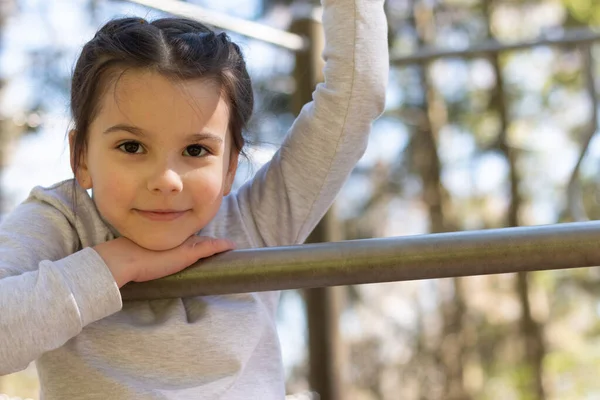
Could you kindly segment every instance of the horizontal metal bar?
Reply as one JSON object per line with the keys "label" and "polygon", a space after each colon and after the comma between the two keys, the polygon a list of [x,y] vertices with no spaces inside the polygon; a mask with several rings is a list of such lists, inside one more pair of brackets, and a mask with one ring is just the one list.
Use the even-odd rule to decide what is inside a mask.
{"label": "horizontal metal bar", "polygon": [[194,19],[212,26],[266,42],[281,47],[294,51],[300,51],[308,48],[308,40],[299,35],[251,21],[206,9],[196,4],[192,4],[177,0],[126,0],[128,1],[171,14],[188,18]]}
{"label": "horizontal metal bar", "polygon": [[594,32],[587,29],[582,30],[578,29],[564,32],[558,35],[549,35],[543,38],[536,40],[511,43],[501,43],[495,40],[486,41],[480,44],[467,47],[469,48],[450,50],[443,50],[436,48],[429,49],[423,48],[413,53],[406,55],[395,55],[391,56],[391,63],[395,65],[400,65],[415,64],[443,58],[471,58],[482,57],[491,54],[502,52],[518,50],[541,46],[563,46],[594,42],[600,40],[600,33]]}
{"label": "horizontal metal bar", "polygon": [[600,222],[590,222],[511,228],[361,240],[282,247],[232,251],[214,256],[198,263],[181,272],[155,281],[127,284],[122,289],[123,300],[154,299],[305,288],[438,278],[596,266],[600,264]]}

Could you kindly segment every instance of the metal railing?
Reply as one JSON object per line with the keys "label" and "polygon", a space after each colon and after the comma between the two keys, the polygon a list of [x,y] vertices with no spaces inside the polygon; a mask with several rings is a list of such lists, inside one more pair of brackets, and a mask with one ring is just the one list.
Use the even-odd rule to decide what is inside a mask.
{"label": "metal railing", "polygon": [[299,51],[307,49],[309,44],[307,39],[299,35],[251,21],[206,9],[198,5],[187,3],[177,0],[128,0],[129,2],[138,4],[161,11],[175,15],[195,19],[207,24],[221,29],[226,30],[294,51]]}
{"label": "metal railing", "polygon": [[179,273],[155,281],[128,284],[122,288],[123,300],[137,300],[305,288],[438,278],[584,267],[600,265],[600,221],[484,230],[389,238],[358,240],[294,246],[230,251],[202,261]]}
{"label": "metal railing", "polygon": [[511,43],[502,43],[496,40],[488,40],[474,45],[470,45],[463,49],[456,49],[422,48],[410,54],[393,54],[389,57],[392,65],[405,65],[426,62],[444,58],[459,58],[466,59],[480,57],[501,52],[521,50],[542,46],[571,46],[583,44],[588,44],[600,41],[600,33],[592,31],[588,29],[576,29],[553,34],[548,34],[535,40],[522,41]]}

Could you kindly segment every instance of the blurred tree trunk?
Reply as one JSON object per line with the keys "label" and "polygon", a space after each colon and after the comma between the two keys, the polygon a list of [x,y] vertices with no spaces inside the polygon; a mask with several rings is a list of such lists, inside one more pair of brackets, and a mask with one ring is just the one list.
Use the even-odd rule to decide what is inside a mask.
{"label": "blurred tree trunk", "polygon": [[[426,62],[419,68],[419,77],[424,94],[422,107],[424,111],[424,115],[414,137],[414,151],[413,160],[421,177],[423,188],[423,202],[427,204],[431,234],[453,230],[453,224],[448,221],[447,213],[447,195],[441,181],[441,163],[438,153],[438,139],[440,128],[447,123],[447,111],[445,103],[430,81]],[[471,398],[464,386],[463,365],[465,357],[464,330],[463,322],[466,308],[463,291],[462,278],[438,280],[442,300],[441,303],[442,331],[439,336],[439,347],[437,351],[445,379],[443,390],[444,399],[453,400],[462,400]],[[420,47],[435,44],[435,20],[434,9],[424,2],[418,2],[413,7],[414,23],[417,33]]]}
{"label": "blurred tree trunk", "polygon": [[[490,107],[498,111],[500,123],[500,129],[497,146],[506,159],[509,167],[510,201],[506,222],[507,226],[520,226],[519,214],[522,204],[522,197],[519,190],[520,182],[520,177],[517,165],[518,157],[516,149],[511,146],[508,137],[508,117],[502,71],[498,52],[488,58],[492,65],[496,79],[496,83]],[[525,392],[531,392],[537,400],[542,400],[546,398],[543,386],[543,372],[542,363],[545,351],[541,326],[533,319],[530,306],[528,272],[519,272],[516,276],[516,288],[517,296],[521,305],[521,330],[524,340],[524,344],[526,363],[530,372],[531,382],[531,388]],[[484,0],[482,4],[487,24],[487,35],[490,40],[494,38],[491,28],[492,0]]]}

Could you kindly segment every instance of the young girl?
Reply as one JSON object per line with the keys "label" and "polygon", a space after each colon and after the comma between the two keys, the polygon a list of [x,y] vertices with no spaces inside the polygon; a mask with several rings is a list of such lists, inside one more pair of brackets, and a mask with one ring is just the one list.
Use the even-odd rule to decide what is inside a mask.
{"label": "young girl", "polygon": [[325,82],[316,88],[313,101],[305,106],[275,157],[235,194],[230,192],[243,143],[242,131],[250,117],[253,105],[251,85],[239,47],[222,34],[216,35],[200,23],[182,19],[162,19],[151,22],[132,17],[108,22],[83,49],[73,74],[71,98],[74,128],[70,133],[71,162],[76,179],[33,190],[29,198],[4,220],[0,230],[0,376],[21,370],[36,360],[44,399],[283,399],[284,377],[275,321],[279,293],[273,292],[129,302],[122,303],[119,288],[127,282],[152,280],[180,271],[200,259],[234,247],[245,248],[301,244],[323,215],[366,146],[371,123],[383,110],[388,67],[386,22],[382,0],[323,0],[325,38]]}

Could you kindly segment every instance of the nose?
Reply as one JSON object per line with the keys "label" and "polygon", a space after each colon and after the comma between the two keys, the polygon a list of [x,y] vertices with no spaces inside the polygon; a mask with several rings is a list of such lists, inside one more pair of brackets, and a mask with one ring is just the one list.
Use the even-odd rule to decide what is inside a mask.
{"label": "nose", "polygon": [[167,167],[160,168],[160,169],[148,179],[148,190],[153,193],[162,194],[176,194],[182,191],[183,187],[183,182],[179,173],[171,167]]}

